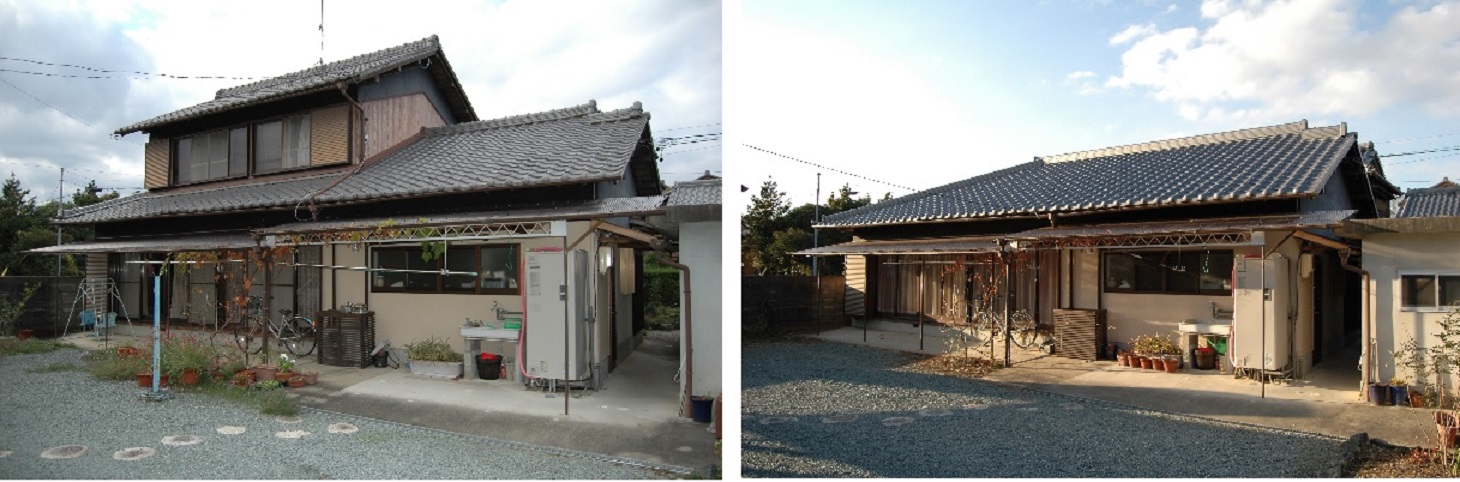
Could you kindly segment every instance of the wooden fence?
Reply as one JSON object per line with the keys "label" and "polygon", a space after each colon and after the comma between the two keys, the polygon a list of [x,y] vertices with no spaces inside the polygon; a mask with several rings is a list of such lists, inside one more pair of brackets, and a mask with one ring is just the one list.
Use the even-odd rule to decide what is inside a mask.
{"label": "wooden fence", "polygon": [[[66,318],[75,299],[78,288],[83,278],[77,277],[15,276],[0,277],[0,297],[9,300],[17,300],[27,285],[40,285],[27,304],[14,329],[28,328],[34,330],[35,336],[42,337],[60,336],[65,330]],[[79,326],[79,316],[72,316],[73,331]]]}
{"label": "wooden fence", "polygon": [[742,333],[747,336],[774,336],[797,332],[823,330],[849,325],[845,312],[845,276],[821,276],[818,290],[818,277],[804,276],[744,276],[742,280]]}

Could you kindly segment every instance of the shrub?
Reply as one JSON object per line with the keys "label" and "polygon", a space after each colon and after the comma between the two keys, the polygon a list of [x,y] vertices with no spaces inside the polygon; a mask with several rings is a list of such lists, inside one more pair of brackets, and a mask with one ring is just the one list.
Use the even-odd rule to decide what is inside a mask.
{"label": "shrub", "polygon": [[119,356],[115,350],[98,350],[90,352],[83,356],[83,361],[86,366],[86,370],[95,378],[105,380],[135,380],[138,373],[146,371],[150,368],[150,356],[143,356],[125,357]]}
{"label": "shrub", "polygon": [[463,361],[463,355],[453,350],[449,343],[443,339],[432,337],[426,340],[405,345],[408,359],[422,361],[455,362]]}
{"label": "shrub", "polygon": [[74,345],[67,343],[32,338],[27,340],[11,339],[0,339],[0,356],[8,356],[13,355],[46,353],[64,348],[78,348]]}

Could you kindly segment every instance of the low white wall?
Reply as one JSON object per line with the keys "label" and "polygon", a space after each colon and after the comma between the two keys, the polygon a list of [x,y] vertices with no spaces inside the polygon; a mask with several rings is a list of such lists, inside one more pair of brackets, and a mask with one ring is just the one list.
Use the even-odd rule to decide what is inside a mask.
{"label": "low white wall", "polygon": [[[1415,377],[1408,369],[1395,363],[1393,353],[1412,337],[1424,347],[1436,346],[1440,341],[1433,335],[1439,331],[1439,321],[1445,318],[1446,313],[1436,312],[1404,311],[1401,306],[1399,272],[1411,270],[1444,271],[1460,271],[1460,233],[1410,234],[1369,234],[1363,238],[1363,265],[1371,276],[1369,296],[1365,300],[1364,306],[1372,318],[1375,343],[1373,353],[1377,358],[1373,380],[1387,381],[1397,374],[1414,384]],[[1456,374],[1451,386],[1460,386],[1460,374]]]}
{"label": "low white wall", "polygon": [[[722,379],[723,362],[722,337],[722,272],[721,221],[685,223],[681,225],[680,252],[680,262],[691,269],[691,318],[693,337],[693,395],[719,395],[723,394]],[[684,355],[685,344],[681,343],[681,359],[688,359]],[[682,313],[681,318],[682,327],[684,322]]]}

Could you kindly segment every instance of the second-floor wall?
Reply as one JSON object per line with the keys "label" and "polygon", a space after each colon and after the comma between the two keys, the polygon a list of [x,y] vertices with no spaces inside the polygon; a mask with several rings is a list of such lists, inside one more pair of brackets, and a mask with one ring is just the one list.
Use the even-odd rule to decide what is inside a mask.
{"label": "second-floor wall", "polygon": [[[201,131],[175,127],[164,130],[165,134],[153,133],[145,147],[144,162],[144,187],[155,189],[258,177],[325,166],[358,163],[409,139],[423,129],[453,123],[449,108],[423,69],[388,73],[357,85],[349,90],[354,103],[337,94],[333,94],[339,101],[320,103],[321,94],[293,101],[310,106],[295,110],[277,107],[266,109],[269,113],[243,122],[221,123],[215,119],[196,122]],[[187,132],[183,135],[167,135],[171,132]]]}

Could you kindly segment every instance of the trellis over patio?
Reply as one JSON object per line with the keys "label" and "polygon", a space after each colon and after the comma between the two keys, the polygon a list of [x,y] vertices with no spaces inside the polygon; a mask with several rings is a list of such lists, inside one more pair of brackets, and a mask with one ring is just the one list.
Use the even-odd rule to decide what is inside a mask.
{"label": "trellis over patio", "polygon": [[[1336,260],[1357,253],[1357,248],[1326,237],[1328,231],[1341,225],[1355,211],[1316,211],[1298,214],[1068,226],[1052,226],[999,235],[936,238],[856,240],[851,242],[803,251],[796,254],[847,256],[847,315],[859,319],[891,321],[911,318],[921,331],[921,321],[932,321],[943,329],[967,324],[978,310],[989,310],[1005,321],[1016,310],[1028,310],[1042,325],[1050,325],[1056,309],[1073,308],[1104,310],[1110,308],[1104,256],[1105,252],[1142,252],[1166,247],[1172,254],[1193,253],[1196,258],[1182,263],[1199,262],[1215,252],[1231,253],[1296,258],[1298,253],[1330,253],[1330,276],[1348,266]],[[1139,320],[1132,326],[1109,326],[1111,330],[1126,328],[1128,336],[1147,332],[1169,335],[1184,318],[1206,318],[1193,308],[1172,310],[1164,328]],[[1133,311],[1125,317],[1159,317],[1151,307],[1118,306],[1117,310]],[[1229,272],[1205,273],[1207,282],[1222,281],[1231,292]],[[1150,305],[1174,301],[1153,299],[1141,302]],[[1231,301],[1230,296],[1209,298],[1214,302]],[[1208,299],[1200,297],[1200,307],[1205,310]],[[1140,294],[1122,296],[1140,299]]]}

